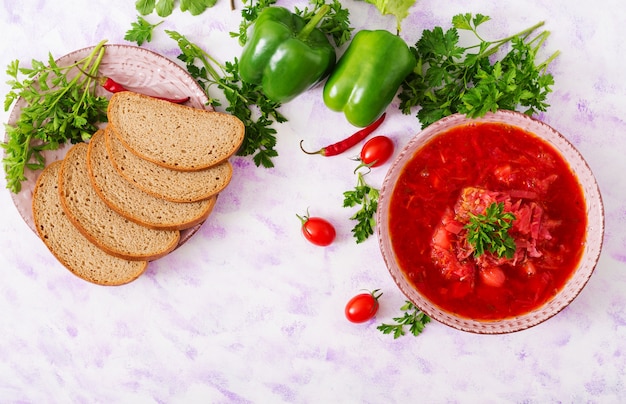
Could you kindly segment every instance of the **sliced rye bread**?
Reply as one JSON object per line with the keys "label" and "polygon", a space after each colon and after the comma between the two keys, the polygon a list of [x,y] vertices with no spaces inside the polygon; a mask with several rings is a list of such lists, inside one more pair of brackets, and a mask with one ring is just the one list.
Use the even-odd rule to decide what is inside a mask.
{"label": "sliced rye bread", "polygon": [[126,148],[112,132],[111,125],[105,127],[107,150],[113,164],[120,174],[138,188],[154,196],[174,202],[193,202],[213,197],[223,190],[231,181],[233,171],[232,164],[227,160],[211,167],[197,171],[180,171],[160,166],[137,156]]}
{"label": "sliced rye bread", "polygon": [[148,261],[131,261],[118,258],[107,253],[88,240],[74,225],[69,219],[62,208],[58,186],[58,177],[62,162],[56,161],[47,166],[40,175],[34,189],[32,200],[32,207],[35,226],[40,237],[52,254],[72,273],[82,279],[100,285],[120,285],[133,281],[143,273],[148,265]]}
{"label": "sliced rye bread", "polygon": [[84,143],[78,143],[71,147],[62,161],[59,176],[59,188],[61,204],[68,217],[85,237],[102,249],[115,256],[130,260],[153,260],[163,256],[172,251],[178,244],[180,237],[180,231],[160,230],[150,229],[127,219],[108,207],[92,186],[87,167],[87,157],[88,145]]}
{"label": "sliced rye bread", "polygon": [[156,229],[177,230],[183,230],[201,223],[209,216],[215,204],[217,195],[197,202],[183,203],[169,201],[152,195],[138,188],[120,174],[114,166],[108,154],[106,146],[106,136],[104,130],[99,130],[91,137],[87,154],[87,164],[91,181],[96,191],[102,199],[109,207],[128,219],[145,226]]}
{"label": "sliced rye bread", "polygon": [[168,168],[183,171],[201,170],[215,165],[226,160],[236,152],[243,142],[245,129],[241,120],[230,114],[199,109],[162,100],[128,91],[115,93],[110,100],[107,113],[109,122],[115,134],[127,149],[144,159]]}

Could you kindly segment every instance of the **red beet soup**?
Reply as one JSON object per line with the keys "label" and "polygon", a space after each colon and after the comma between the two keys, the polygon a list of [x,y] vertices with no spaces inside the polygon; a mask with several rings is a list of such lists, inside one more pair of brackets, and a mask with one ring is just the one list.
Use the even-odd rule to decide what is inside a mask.
{"label": "red beet soup", "polygon": [[[444,310],[468,318],[479,320],[497,320],[524,314],[543,305],[561,289],[574,272],[583,252],[587,222],[583,190],[567,163],[551,145],[533,134],[516,127],[500,123],[476,122],[453,128],[437,136],[417,151],[403,168],[390,200],[389,209],[389,234],[398,264],[409,281],[426,297]],[[478,255],[476,246],[470,240],[470,219],[487,215],[487,209],[497,207],[510,218],[508,232],[511,244],[510,251],[503,255],[486,250]]]}

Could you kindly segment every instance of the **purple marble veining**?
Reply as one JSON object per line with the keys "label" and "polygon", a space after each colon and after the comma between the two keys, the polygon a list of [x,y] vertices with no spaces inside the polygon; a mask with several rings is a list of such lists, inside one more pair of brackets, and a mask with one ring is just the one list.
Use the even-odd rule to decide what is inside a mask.
{"label": "purple marble veining", "polygon": [[[354,185],[352,154],[332,159],[305,155],[298,149],[300,138],[311,148],[328,144],[353,131],[340,113],[331,112],[324,106],[320,86],[281,108],[290,121],[276,126],[279,156],[273,169],[256,168],[250,156],[233,156],[234,177],[201,230],[173,254],[152,263],[138,280],[120,288],[104,288],[86,283],[67,272],[25,226],[8,193],[0,195],[3,210],[0,297],[0,402],[23,403],[152,403],[398,403],[413,402],[620,403],[626,395],[626,276],[624,272],[626,237],[625,133],[626,87],[620,68],[626,61],[621,32],[626,23],[619,0],[601,0],[595,3],[533,0],[518,4],[493,0],[474,4],[453,0],[445,3],[419,0],[402,24],[401,36],[413,45],[423,29],[449,25],[453,14],[477,11],[493,18],[479,31],[487,38],[497,38],[544,19],[551,34],[544,45],[545,54],[558,49],[562,52],[549,69],[556,79],[548,110],[537,117],[555,127],[579,149],[593,170],[603,194],[606,218],[604,253],[588,285],[569,307],[538,327],[510,335],[482,336],[459,332],[432,321],[420,337],[383,335],[376,326],[397,316],[404,297],[390,278],[374,239],[357,246],[350,234],[349,211],[341,206],[342,193]],[[105,38],[119,42],[137,16],[133,1],[85,2],[70,0],[62,6],[49,0],[0,1],[0,64],[6,66],[12,59],[43,59],[49,50],[57,57]],[[181,51],[162,29],[175,30],[190,37],[221,61],[240,52],[229,32],[238,30],[242,5],[219,1],[213,9],[198,17],[175,8],[145,47],[174,60]],[[337,222],[338,238],[330,248],[311,247],[301,236],[296,216],[308,208]],[[382,288],[381,307],[375,319],[362,324],[348,323],[342,315],[347,298],[362,288]],[[372,4],[346,1],[355,27],[396,30],[393,16],[381,16]],[[417,118],[400,114],[396,99],[381,130],[401,145],[420,130]],[[386,167],[367,175],[374,184],[383,180]],[[285,0],[280,5],[304,8],[306,1]],[[6,94],[8,86],[3,78],[0,88]],[[159,22],[153,13],[145,18]],[[10,112],[1,112],[4,123]]]}
{"label": "purple marble veining", "polygon": [[578,101],[577,105],[577,109],[579,113],[580,113],[579,118],[586,122],[592,122],[595,118],[595,114],[593,110],[591,110],[590,104],[589,100],[583,99]]}
{"label": "purple marble veining", "polygon": [[284,384],[269,383],[271,390],[276,396],[280,397],[281,401],[286,402],[294,402],[295,394],[292,388]]}
{"label": "purple marble veining", "polygon": [[602,395],[605,391],[606,387],[607,387],[605,382],[602,378],[598,377],[599,378],[594,378],[592,381],[585,383],[585,389],[593,396],[598,396]]}
{"label": "purple marble veining", "polygon": [[620,327],[626,327],[626,298],[622,296],[614,298],[611,302],[611,304],[607,311],[608,314],[612,320],[613,324],[616,329]]}
{"label": "purple marble veining", "polygon": [[19,5],[15,5],[11,0],[4,0],[2,4],[3,14],[7,16],[7,22],[17,25],[21,22],[21,19],[19,11]]}

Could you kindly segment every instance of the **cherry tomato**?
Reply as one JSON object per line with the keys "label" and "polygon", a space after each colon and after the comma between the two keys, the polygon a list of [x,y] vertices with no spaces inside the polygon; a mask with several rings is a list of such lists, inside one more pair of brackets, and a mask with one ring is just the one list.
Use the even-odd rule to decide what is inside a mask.
{"label": "cherry tomato", "polygon": [[336,236],[336,231],[333,225],[327,220],[320,217],[309,217],[308,213],[304,216],[296,215],[301,221],[302,225],[301,229],[304,236],[309,242],[319,246],[328,246],[333,242]]}
{"label": "cherry tomato", "polygon": [[377,136],[368,140],[363,146],[360,155],[361,162],[371,167],[376,167],[385,163],[393,155],[394,149],[394,142],[389,137],[383,136]]}
{"label": "cherry tomato", "polygon": [[357,323],[363,323],[373,318],[377,312],[379,307],[378,299],[383,295],[379,292],[379,288],[371,292],[362,293],[355,296],[348,301],[345,308],[345,316],[350,322]]}

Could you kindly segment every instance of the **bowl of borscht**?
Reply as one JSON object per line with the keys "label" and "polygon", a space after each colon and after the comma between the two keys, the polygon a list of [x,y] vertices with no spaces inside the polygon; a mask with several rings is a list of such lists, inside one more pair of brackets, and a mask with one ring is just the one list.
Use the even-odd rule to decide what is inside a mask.
{"label": "bowl of borscht", "polygon": [[480,118],[471,119],[459,114],[449,116],[428,126],[412,138],[393,161],[381,187],[376,219],[378,239],[384,260],[394,281],[410,301],[431,318],[459,330],[483,334],[499,334],[520,331],[541,323],[563,310],[582,290],[593,273],[601,251],[604,233],[604,211],[600,192],[593,173],[579,152],[563,135],[541,121],[521,113],[510,111],[499,111]]}

